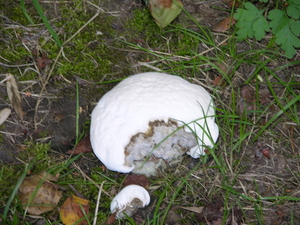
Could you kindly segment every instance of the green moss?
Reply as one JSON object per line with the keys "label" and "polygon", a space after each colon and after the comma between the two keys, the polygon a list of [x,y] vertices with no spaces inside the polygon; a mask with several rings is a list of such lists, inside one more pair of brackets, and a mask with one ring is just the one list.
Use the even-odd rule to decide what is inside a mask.
{"label": "green moss", "polygon": [[131,42],[134,44],[140,44],[139,42],[143,43],[144,42],[152,48],[162,48],[159,50],[163,50],[165,45],[165,41],[166,41],[163,37],[163,36],[165,32],[168,28],[164,29],[161,29],[155,22],[148,8],[143,8],[145,9],[138,9],[134,11],[132,19],[127,21],[125,25],[127,32],[125,32],[124,37],[125,35],[127,41]]}
{"label": "green moss", "polygon": [[[169,52],[170,48],[175,55],[186,55],[192,52],[197,52],[200,41],[195,34],[192,34],[181,28],[169,26],[163,29],[158,27],[151,15],[148,8],[135,10],[132,18],[125,22],[125,29],[121,31],[115,30],[112,27],[114,18],[101,14],[88,24],[79,32],[78,31],[96,13],[94,12],[81,10],[84,6],[82,1],[78,0],[69,3],[60,5],[59,15],[51,14],[50,10],[45,12],[49,20],[56,31],[60,30],[59,35],[62,44],[77,32],[78,33],[72,40],[65,44],[63,54],[58,59],[52,75],[55,76],[60,74],[70,80],[75,75],[81,78],[91,81],[100,81],[102,76],[116,72],[124,76],[131,73],[131,65],[127,63],[127,59],[121,49],[128,48],[127,44],[116,40],[115,37],[122,36],[130,43],[137,44],[140,42],[146,43],[151,48],[163,52]],[[12,62],[21,63],[25,63],[24,58],[30,54],[17,38],[11,44],[11,46],[19,46],[15,51],[8,47],[2,48],[3,57]],[[42,50],[50,59],[55,60],[59,52],[59,48],[53,39],[45,39],[42,36],[38,41]],[[139,61],[157,59],[157,56],[144,52]],[[32,79],[36,78],[35,72],[29,71],[23,79]],[[37,13],[33,10],[29,9],[32,17],[39,17]],[[59,16],[63,19],[55,20],[50,17]],[[177,65],[179,69],[186,65]],[[102,35],[96,33],[101,31]],[[8,34],[13,36],[13,33]],[[166,69],[165,64],[163,69]],[[21,35],[23,31],[20,31]]]}
{"label": "green moss", "polygon": [[25,17],[19,4],[11,2],[11,5],[13,5],[13,7],[7,7],[6,15],[12,20],[20,24],[24,25],[28,25],[29,23],[28,19]]}
{"label": "green moss", "polygon": [[38,143],[31,141],[33,142],[27,142],[26,145],[26,149],[20,152],[18,156],[18,157],[22,162],[27,163],[34,161],[34,163],[33,167],[31,171],[33,174],[41,173],[39,172],[46,171],[51,171],[54,175],[56,170],[57,172],[61,166],[56,160],[58,160],[59,159],[53,160],[55,158],[51,156],[50,149],[50,143],[44,144],[46,143]]}
{"label": "green moss", "polygon": [[7,199],[7,198],[11,193],[14,187],[17,183],[17,181],[19,177],[23,172],[25,167],[25,165],[13,165],[15,166],[9,165],[2,165],[0,171],[0,184],[1,182],[0,196],[2,196],[2,200]]}

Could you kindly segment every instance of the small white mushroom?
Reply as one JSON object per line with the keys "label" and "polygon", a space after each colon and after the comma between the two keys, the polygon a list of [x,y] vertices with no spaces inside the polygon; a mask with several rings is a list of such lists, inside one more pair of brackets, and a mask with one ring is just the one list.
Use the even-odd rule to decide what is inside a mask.
{"label": "small white mushroom", "polygon": [[[108,169],[125,173],[132,172],[148,175],[156,175],[156,170],[167,161],[176,160],[185,153],[197,158],[206,153],[204,151],[207,146],[212,147],[218,138],[219,132],[218,126],[215,123],[215,114],[213,102],[211,96],[203,87],[189,82],[177,76],[154,72],[151,72],[134,75],[125,79],[102,97],[92,112],[90,134],[91,143],[95,154]],[[144,160],[151,155],[147,162]],[[181,129],[183,125],[185,129]]]}
{"label": "small white mushroom", "polygon": [[121,219],[125,217],[126,215],[130,216],[136,212],[138,208],[142,208],[150,204],[150,196],[146,189],[140,186],[136,185],[129,185],[125,187],[113,198],[113,199],[110,206],[111,214],[116,213],[116,217]]}

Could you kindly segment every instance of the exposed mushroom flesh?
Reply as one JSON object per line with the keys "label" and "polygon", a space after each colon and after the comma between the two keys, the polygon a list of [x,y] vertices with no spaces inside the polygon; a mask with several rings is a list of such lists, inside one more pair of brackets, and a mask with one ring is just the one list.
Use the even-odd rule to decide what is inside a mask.
{"label": "exposed mushroom flesh", "polygon": [[140,208],[144,207],[144,206],[143,202],[139,199],[138,198],[134,198],[131,202],[125,205],[124,204],[122,208],[117,208],[115,212],[117,217],[121,219],[126,217],[126,215],[130,217],[132,215]]}
{"label": "exposed mushroom flesh", "polygon": [[177,159],[193,147],[197,145],[196,139],[194,134],[186,132],[183,128],[178,128],[177,122],[173,120],[169,120],[168,123],[161,121],[156,120],[156,121],[149,122],[149,129],[144,133],[139,133],[133,136],[128,144],[125,149],[125,165],[130,167],[135,165],[133,172],[145,174],[150,175],[154,175],[157,168],[165,164],[162,160],[167,160],[165,161],[170,162]]}

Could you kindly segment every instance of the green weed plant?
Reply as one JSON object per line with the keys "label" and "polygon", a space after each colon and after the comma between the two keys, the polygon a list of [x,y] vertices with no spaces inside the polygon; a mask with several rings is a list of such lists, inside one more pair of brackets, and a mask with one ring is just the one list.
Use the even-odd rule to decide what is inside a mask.
{"label": "green weed plant", "polygon": [[271,1],[265,0],[260,0],[261,4],[260,5],[260,9],[256,7],[256,6],[249,2],[244,3],[244,8],[239,8],[234,15],[234,17],[237,21],[236,25],[239,29],[237,32],[237,40],[240,41],[244,40],[247,38],[254,38],[259,41],[266,37],[266,32],[272,32],[275,42],[285,53],[284,55],[288,58],[292,58],[296,53],[295,48],[300,48],[300,0],[287,0],[286,2],[280,1],[281,2],[274,1],[276,2],[275,6]]}

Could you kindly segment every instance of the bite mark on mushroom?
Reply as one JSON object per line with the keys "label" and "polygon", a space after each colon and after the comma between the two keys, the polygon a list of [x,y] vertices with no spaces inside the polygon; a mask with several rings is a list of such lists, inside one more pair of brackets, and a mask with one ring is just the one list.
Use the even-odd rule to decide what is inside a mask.
{"label": "bite mark on mushroom", "polygon": [[196,146],[197,142],[196,138],[194,134],[186,132],[182,127],[178,127],[178,123],[176,121],[169,119],[167,123],[162,120],[158,122],[158,120],[149,122],[149,126],[148,130],[144,133],[140,132],[132,137],[129,143],[125,148],[125,165],[130,167],[134,165],[135,169],[131,172],[151,175],[156,175],[156,169],[159,167],[164,167],[166,163],[171,162],[179,158],[190,149]]}

